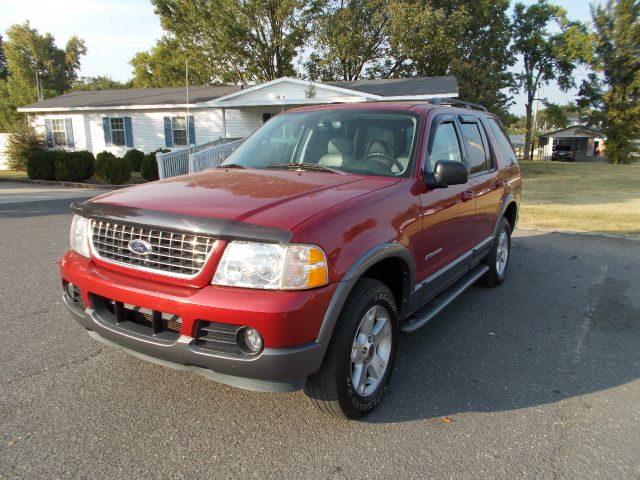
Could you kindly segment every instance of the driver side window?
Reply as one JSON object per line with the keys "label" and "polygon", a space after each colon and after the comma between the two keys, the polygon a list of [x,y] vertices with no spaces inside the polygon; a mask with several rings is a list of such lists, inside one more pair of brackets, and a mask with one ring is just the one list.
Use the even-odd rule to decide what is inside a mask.
{"label": "driver side window", "polygon": [[449,121],[440,123],[434,136],[429,156],[428,171],[432,172],[437,161],[442,160],[449,160],[462,162],[462,156],[459,142],[453,122]]}

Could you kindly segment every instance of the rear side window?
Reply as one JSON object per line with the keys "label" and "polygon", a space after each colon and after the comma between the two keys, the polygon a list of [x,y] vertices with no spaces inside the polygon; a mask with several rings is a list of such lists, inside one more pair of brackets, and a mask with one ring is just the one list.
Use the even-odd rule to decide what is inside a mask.
{"label": "rear side window", "polygon": [[517,159],[512,145],[510,141],[506,135],[500,123],[495,119],[491,118],[487,118],[488,124],[493,134],[496,139],[498,147],[502,154],[508,161],[510,165],[517,164]]}
{"label": "rear side window", "polygon": [[470,174],[472,175],[484,172],[491,169],[491,161],[486,141],[480,130],[480,126],[477,121],[472,123],[461,123],[462,136],[463,136],[467,149]]}
{"label": "rear side window", "polygon": [[430,150],[429,161],[429,171],[433,171],[436,162],[440,160],[462,161],[462,157],[458,137],[453,122],[444,122],[439,125],[433,138],[433,142]]}

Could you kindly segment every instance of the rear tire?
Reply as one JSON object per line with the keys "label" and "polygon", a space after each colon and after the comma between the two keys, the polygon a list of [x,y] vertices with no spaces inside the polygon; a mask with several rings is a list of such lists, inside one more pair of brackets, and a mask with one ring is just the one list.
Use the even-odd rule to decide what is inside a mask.
{"label": "rear tire", "polygon": [[387,388],[394,365],[398,335],[397,309],[393,295],[386,285],[376,280],[363,277],[355,286],[346,301],[341,312],[320,370],[308,378],[305,387],[305,393],[319,409],[326,413],[343,418],[358,419],[372,411],[381,401]]}
{"label": "rear tire", "polygon": [[511,227],[506,217],[501,217],[500,224],[491,250],[482,262],[490,268],[481,279],[480,283],[486,286],[495,287],[503,283],[505,278],[510,257],[511,245]]}

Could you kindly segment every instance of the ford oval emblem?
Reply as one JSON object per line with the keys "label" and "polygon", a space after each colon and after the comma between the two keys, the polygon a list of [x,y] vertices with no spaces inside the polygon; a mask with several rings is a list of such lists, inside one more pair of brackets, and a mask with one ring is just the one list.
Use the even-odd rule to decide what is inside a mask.
{"label": "ford oval emblem", "polygon": [[152,251],[152,246],[147,242],[141,239],[133,239],[128,243],[128,247],[130,251],[136,254],[141,255],[147,255]]}

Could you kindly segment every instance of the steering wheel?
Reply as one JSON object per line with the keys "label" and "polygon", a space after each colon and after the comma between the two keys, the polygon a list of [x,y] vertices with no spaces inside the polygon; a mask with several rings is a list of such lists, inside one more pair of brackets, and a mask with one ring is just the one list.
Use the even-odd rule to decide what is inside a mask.
{"label": "steering wheel", "polygon": [[[380,163],[384,163],[391,169],[392,166],[396,166],[401,173],[404,169],[404,166],[395,158],[385,153],[379,152],[374,152],[366,155],[364,158],[365,161],[371,159],[375,161],[379,161]],[[386,160],[389,162],[380,162],[380,160]]]}

